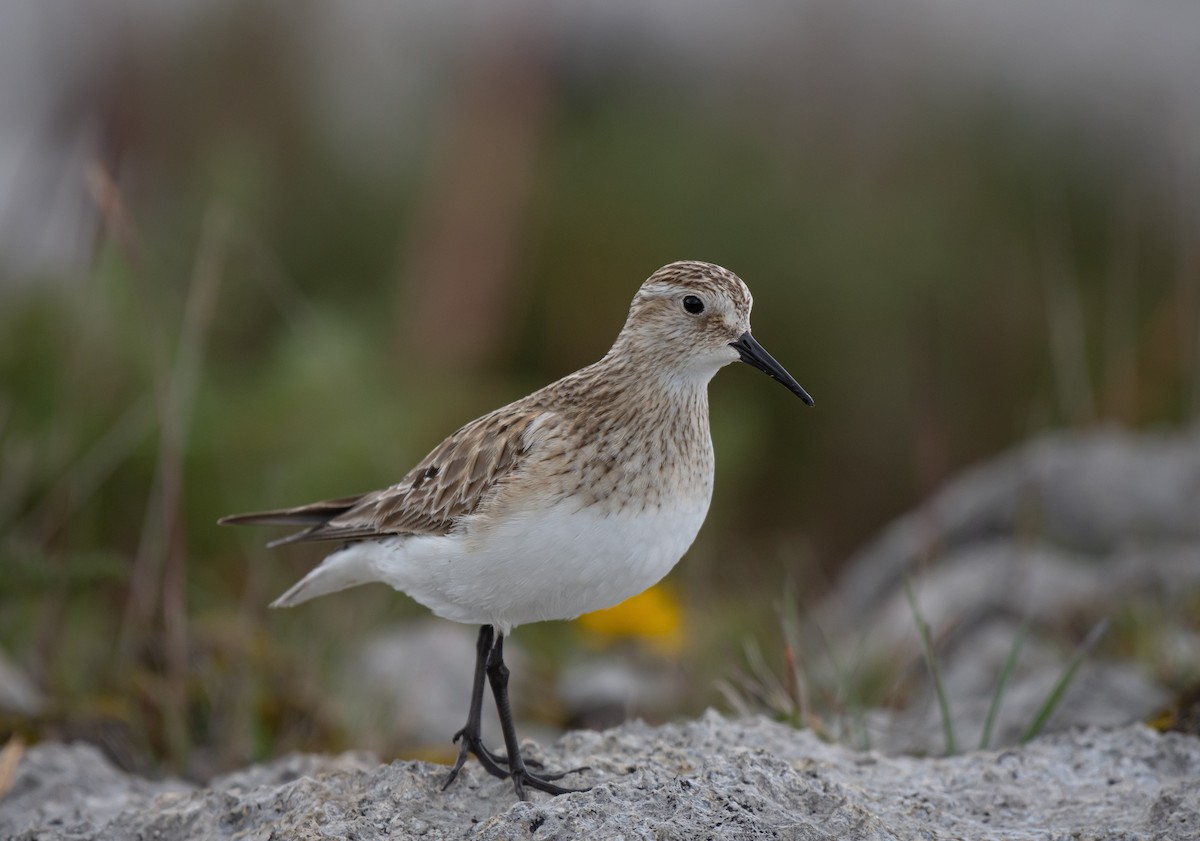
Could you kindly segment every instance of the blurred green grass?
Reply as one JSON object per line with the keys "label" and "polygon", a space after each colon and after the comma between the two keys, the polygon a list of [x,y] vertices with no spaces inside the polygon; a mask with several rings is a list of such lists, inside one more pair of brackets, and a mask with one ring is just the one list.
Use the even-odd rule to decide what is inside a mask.
{"label": "blurred green grass", "polygon": [[[904,115],[868,132],[834,99],[779,100],[769,94],[718,101],[682,93],[667,80],[556,78],[503,265],[482,318],[492,331],[476,358],[448,360],[444,344],[467,338],[457,316],[422,304],[440,291],[418,272],[431,228],[455,227],[435,210],[447,190],[437,162],[454,128],[432,105],[412,132],[418,149],[383,174],[349,166],[320,141],[305,92],[262,23],[249,22],[216,52],[195,46],[142,76],[118,114],[130,124],[113,185],[121,209],[95,207],[96,247],[83,268],[60,276],[0,278],[0,647],[14,654],[53,700],[47,730],[93,716],[117,723],[135,764],[205,774],[293,747],[329,749],[352,741],[327,701],[339,659],[367,630],[418,612],[408,601],[373,587],[268,618],[264,605],[320,558],[310,546],[263,552],[266,535],[218,530],[218,515],[354,493],[390,483],[457,425],[599,357],[617,333],[636,285],[658,266],[680,257],[713,260],[736,270],[756,292],[755,333],[818,399],[811,413],[751,370],[723,371],[711,388],[718,480],[709,524],[673,579],[695,632],[682,658],[694,688],[686,713],[718,700],[713,683],[739,656],[742,636],[778,633],[762,607],[799,568],[800,601],[811,601],[854,548],[955,470],[1041,428],[1115,420],[1136,425],[1185,420],[1200,404],[1200,297],[1186,260],[1200,245],[1179,218],[1175,198],[1084,131],[1070,114],[1047,115],[987,93],[967,102],[917,92],[905,99]],[[576,638],[559,628],[521,629],[553,662]],[[195,364],[191,386],[179,359]]]}

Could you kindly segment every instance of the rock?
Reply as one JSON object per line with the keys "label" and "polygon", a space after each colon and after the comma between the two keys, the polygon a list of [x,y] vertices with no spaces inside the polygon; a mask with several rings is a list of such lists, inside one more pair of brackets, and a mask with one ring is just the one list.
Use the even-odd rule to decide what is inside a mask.
{"label": "rock", "polygon": [[0,650],[0,711],[14,712],[24,716],[35,716],[42,712],[46,706],[45,698],[33,682],[2,648]]}
{"label": "rock", "polygon": [[592,653],[567,665],[557,679],[557,695],[568,712],[571,725],[592,730],[610,727],[634,717],[664,718],[683,704],[688,691],[686,684],[673,664],[654,652],[623,649],[598,654]]}
{"label": "rock", "polygon": [[[339,716],[357,744],[371,744],[386,755],[412,751],[453,753],[456,749],[450,738],[464,723],[471,693],[477,628],[428,617],[381,630],[364,640],[347,662],[342,677],[335,686]],[[519,699],[528,692],[522,681],[530,670],[518,640],[506,642],[505,655],[514,676],[514,697]],[[500,733],[500,726],[493,704],[484,704],[484,733]]]}
{"label": "rock", "polygon": [[[1110,727],[1148,719],[1170,701],[1170,693],[1154,679],[1146,668],[1133,663],[1107,661],[1092,657],[1084,660],[1042,729],[1049,734],[1084,725]],[[995,621],[967,635],[969,649],[938,652],[942,682],[947,695],[959,750],[979,745],[997,681],[1018,630],[1016,622]],[[1059,681],[1071,653],[1031,636],[1027,638],[999,705],[989,746],[1000,747],[1018,744]],[[932,685],[925,679],[903,709],[896,711],[874,710],[865,715],[865,739],[856,734],[852,742],[890,754],[940,755],[946,752],[942,717]]]}
{"label": "rock", "polygon": [[10,838],[31,828],[39,827],[61,833],[55,838],[91,837],[118,818],[131,804],[146,803],[161,794],[190,792],[190,786],[180,781],[155,782],[119,771],[95,746],[82,743],[67,745],[47,742],[28,749],[22,758],[10,787],[0,803],[0,837]]}
{"label": "rock", "polygon": [[848,564],[840,579],[836,603],[824,614],[832,628],[840,616],[850,621],[871,613],[901,586],[904,575],[956,555],[963,547],[997,541],[1016,541],[1018,550],[1032,542],[1067,549],[1077,557],[1104,557],[1123,546],[1169,544],[1194,546],[1200,542],[1200,427],[1178,432],[1136,433],[1113,429],[1045,434],[957,477],[919,508],[894,522]]}
{"label": "rock", "polygon": [[[815,613],[818,627],[798,636],[804,640],[833,639],[838,669],[816,667],[815,682],[833,682],[833,671],[882,674],[900,689],[892,698],[900,710],[866,717],[870,745],[888,752],[942,752],[942,721],[904,581],[910,580],[922,620],[928,625],[960,743],[977,744],[997,680],[1023,620],[1030,630],[1003,698],[993,745],[1014,744],[1053,689],[1087,630],[1102,621],[1127,616],[1126,633],[1162,640],[1154,663],[1117,660],[1112,651],[1134,651],[1137,645],[1101,646],[1090,652],[1046,726],[1046,733],[1082,725],[1109,725],[1147,719],[1170,697],[1157,675],[1188,675],[1194,671],[1194,655],[1185,651],[1193,636],[1191,615],[1200,580],[1200,426],[1183,431],[1136,434],[1110,429],[1044,435],[952,480],[928,502],[890,526],[846,567],[834,589]],[[806,662],[822,662],[821,653],[804,652]]]}
{"label": "rock", "polygon": [[332,757],[293,756],[216,779],[203,788],[131,778],[107,764],[93,747],[46,744],[30,748],[0,809],[0,837],[28,841],[140,838],[314,839],[337,838],[507,839],[718,838],[844,839],[961,838],[1041,839],[1062,837],[1187,839],[1200,837],[1200,740],[1181,734],[1161,734],[1140,725],[1071,731],[1039,739],[1021,748],[929,760],[859,753],[761,718],[731,721],[710,712],[697,721],[654,728],[635,722],[604,732],[571,732],[546,751],[532,750],[554,768],[587,764],[591,769],[566,781],[593,784],[592,790],[554,798],[535,793],[533,802],[517,803],[508,782],[490,778],[472,763],[452,788],[440,792],[445,767],[400,761],[382,767],[363,755]]}

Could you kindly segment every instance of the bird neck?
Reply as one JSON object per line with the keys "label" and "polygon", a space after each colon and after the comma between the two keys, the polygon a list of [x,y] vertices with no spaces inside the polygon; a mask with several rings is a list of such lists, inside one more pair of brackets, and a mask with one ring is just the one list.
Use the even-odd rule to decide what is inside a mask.
{"label": "bird neck", "polygon": [[609,383],[616,383],[641,399],[656,399],[678,404],[694,405],[697,400],[707,406],[707,385],[718,369],[709,370],[695,364],[693,360],[671,354],[669,350],[657,349],[653,352],[640,352],[635,348],[617,345],[594,366]]}

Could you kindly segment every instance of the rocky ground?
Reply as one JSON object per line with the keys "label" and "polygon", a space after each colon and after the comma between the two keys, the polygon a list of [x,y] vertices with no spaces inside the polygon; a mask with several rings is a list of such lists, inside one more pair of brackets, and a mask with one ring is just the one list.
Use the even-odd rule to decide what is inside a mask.
{"label": "rocky ground", "polygon": [[573,732],[546,749],[532,748],[551,767],[590,766],[571,780],[594,785],[591,790],[554,798],[535,793],[531,802],[517,802],[509,785],[472,766],[448,791],[439,790],[446,768],[414,761],[381,765],[367,755],[293,756],[216,779],[203,788],[131,777],[113,768],[92,746],[44,744],[29,749],[0,808],[0,837],[17,841],[80,841],[84,839],[360,839],[703,839],[707,838],[800,839],[1200,839],[1200,739],[1177,733],[1160,734],[1140,725],[1109,729],[1091,728],[1048,736],[1020,748],[937,759],[886,756],[819,742],[814,736],[760,718],[734,721],[711,713],[694,722],[655,728],[632,722],[606,732]]}

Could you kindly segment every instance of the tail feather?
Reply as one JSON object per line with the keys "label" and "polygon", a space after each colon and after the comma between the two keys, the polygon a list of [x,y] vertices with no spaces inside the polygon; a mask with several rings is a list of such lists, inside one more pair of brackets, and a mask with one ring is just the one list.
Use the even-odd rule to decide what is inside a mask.
{"label": "tail feather", "polygon": [[217,520],[218,525],[281,525],[307,527],[303,530],[267,543],[268,548],[303,540],[338,516],[352,509],[365,496],[361,494],[355,496],[323,501],[297,507],[226,516]]}
{"label": "tail feather", "polygon": [[319,565],[269,605],[273,608],[291,607],[318,597],[379,579],[372,573],[366,553],[360,547],[351,545],[329,556]]}
{"label": "tail feather", "polygon": [[[227,516],[217,520],[220,525],[286,525],[304,527],[301,531],[270,542],[269,547],[310,539],[320,540],[351,539],[372,536],[375,532],[352,528],[325,529],[330,521],[352,509],[362,500],[364,494],[291,508]],[[358,545],[348,545],[328,556],[321,564],[269,605],[274,608],[293,606],[317,597],[376,580],[369,562],[369,552]]]}
{"label": "tail feather", "polygon": [[355,496],[323,501],[296,507],[226,516],[216,521],[221,525],[283,525],[304,526],[323,525],[335,517],[348,511],[358,503],[364,495],[360,494]]}

